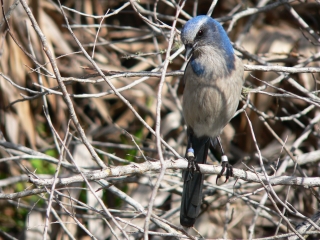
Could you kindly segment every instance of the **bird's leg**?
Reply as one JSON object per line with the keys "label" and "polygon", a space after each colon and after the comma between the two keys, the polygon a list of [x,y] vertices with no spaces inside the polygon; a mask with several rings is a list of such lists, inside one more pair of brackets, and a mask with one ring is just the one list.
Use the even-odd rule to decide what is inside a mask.
{"label": "bird's leg", "polygon": [[197,167],[197,165],[195,161],[194,150],[192,148],[188,148],[187,151],[186,157],[188,161],[188,165],[187,169],[191,174],[191,179],[192,177],[192,176]]}
{"label": "bird's leg", "polygon": [[225,154],[222,146],[220,137],[217,137],[217,141],[220,147],[222,156],[221,157],[221,164],[222,168],[221,172],[217,175],[216,184],[218,180],[222,175],[226,170],[226,178],[225,182],[227,182],[228,178],[233,176],[233,169],[232,165],[229,164],[227,156]]}
{"label": "bird's leg", "polygon": [[186,158],[188,161],[188,166],[187,170],[189,171],[191,175],[190,174],[191,179],[194,172],[195,171],[200,171],[200,169],[198,165],[195,160],[194,149],[192,147],[192,140],[193,134],[191,130],[188,135],[189,135],[188,140],[187,150],[186,154]]}

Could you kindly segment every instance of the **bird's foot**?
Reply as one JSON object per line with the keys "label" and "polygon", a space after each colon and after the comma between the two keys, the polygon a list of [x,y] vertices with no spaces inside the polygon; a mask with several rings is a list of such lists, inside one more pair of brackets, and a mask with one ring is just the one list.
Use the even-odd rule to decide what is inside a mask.
{"label": "bird's foot", "polygon": [[192,174],[196,171],[200,171],[200,169],[197,162],[195,160],[194,152],[193,148],[189,148],[187,151],[188,168],[187,168]]}
{"label": "bird's foot", "polygon": [[227,182],[228,178],[233,176],[233,169],[232,164],[231,166],[228,162],[228,159],[226,155],[223,155],[221,158],[222,163],[221,164],[222,168],[221,172],[217,175],[216,184],[217,184],[218,179],[221,178],[221,177],[226,170],[226,178],[225,182]]}

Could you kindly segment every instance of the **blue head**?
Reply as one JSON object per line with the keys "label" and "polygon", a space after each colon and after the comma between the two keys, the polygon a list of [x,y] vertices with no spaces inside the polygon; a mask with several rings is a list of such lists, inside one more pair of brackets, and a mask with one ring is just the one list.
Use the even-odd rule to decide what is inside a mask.
{"label": "blue head", "polygon": [[234,53],[233,48],[229,39],[225,31],[219,22],[210,17],[205,15],[201,15],[193,18],[186,23],[183,28],[181,32],[181,39],[186,49],[186,57],[188,58],[192,55],[191,62],[195,58],[197,54],[197,50],[204,46],[212,46],[215,50],[217,52],[223,56],[226,61],[228,70],[232,70],[234,67]]}

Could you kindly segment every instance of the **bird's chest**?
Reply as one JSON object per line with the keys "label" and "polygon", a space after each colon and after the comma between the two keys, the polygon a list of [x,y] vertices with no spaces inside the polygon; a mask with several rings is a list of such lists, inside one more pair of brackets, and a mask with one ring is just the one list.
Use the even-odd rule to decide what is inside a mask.
{"label": "bird's chest", "polygon": [[227,105],[226,101],[228,101],[224,95],[222,89],[220,89],[218,85],[214,84],[194,84],[190,83],[191,86],[186,88],[186,91],[184,92],[183,105],[184,116],[186,121],[189,126],[193,128],[196,133],[200,131],[209,132],[206,134],[213,133],[212,127],[219,129],[223,127],[229,116],[226,116],[225,105]]}
{"label": "bird's chest", "polygon": [[203,76],[199,77],[192,74],[188,75],[192,69],[188,68],[185,74],[185,87],[183,97],[183,111],[185,120],[188,126],[191,127],[198,136],[206,135],[209,136],[218,136],[225,125],[229,121],[233,114],[236,106],[233,106],[232,102],[238,102],[233,100],[233,95],[237,95],[232,90],[233,86],[230,81],[226,81],[226,79],[220,78],[215,79],[209,76],[208,76],[210,80]]}
{"label": "bird's chest", "polygon": [[184,110],[188,111],[190,115],[191,114],[195,115],[197,122],[202,122],[204,123],[209,121],[215,117],[215,113],[219,114],[221,110],[222,104],[223,94],[221,90],[218,85],[214,84],[201,83],[201,81],[190,82],[191,81],[187,83],[184,93],[183,104]]}

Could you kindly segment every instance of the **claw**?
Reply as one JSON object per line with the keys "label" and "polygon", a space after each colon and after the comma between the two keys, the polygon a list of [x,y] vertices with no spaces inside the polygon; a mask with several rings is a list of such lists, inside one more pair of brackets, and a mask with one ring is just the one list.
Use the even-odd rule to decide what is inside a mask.
{"label": "claw", "polygon": [[188,168],[188,172],[189,170],[192,176],[195,171],[200,171],[200,169],[197,162],[195,160],[194,152],[193,148],[189,148],[187,152]]}
{"label": "claw", "polygon": [[222,162],[221,164],[222,168],[221,172],[217,175],[216,181],[216,185],[217,183],[219,178],[221,178],[221,177],[226,170],[226,179],[224,183],[226,183],[228,181],[229,177],[232,177],[233,175],[233,169],[232,164],[231,166],[228,162],[228,159],[226,155],[223,155],[221,158]]}

